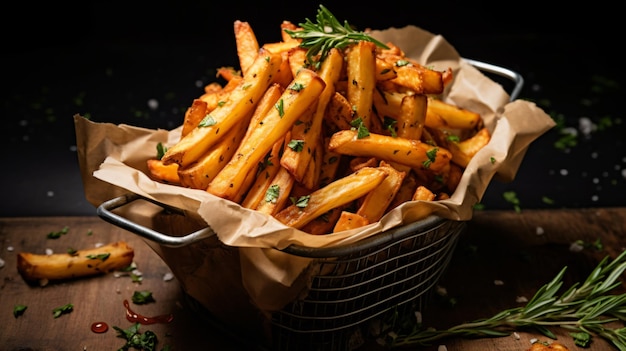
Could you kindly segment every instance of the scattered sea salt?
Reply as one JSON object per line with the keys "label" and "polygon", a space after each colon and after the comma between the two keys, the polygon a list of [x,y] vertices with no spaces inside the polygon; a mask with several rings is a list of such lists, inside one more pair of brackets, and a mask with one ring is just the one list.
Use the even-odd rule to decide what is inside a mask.
{"label": "scattered sea salt", "polygon": [[581,244],[577,242],[574,242],[570,244],[569,252],[581,252],[584,248]]}
{"label": "scattered sea salt", "polygon": [[520,340],[520,335],[516,332],[514,332],[513,335],[516,340]]}
{"label": "scattered sea salt", "polygon": [[438,351],[447,351],[447,346],[445,345],[439,345],[438,347]]}
{"label": "scattered sea salt", "polygon": [[48,191],[47,191],[46,195],[49,197],[54,197],[55,193],[54,195],[54,191],[50,190]]}
{"label": "scattered sea salt", "polygon": [[52,249],[50,248],[46,248],[45,250],[45,254],[48,255],[52,255],[54,253]]}
{"label": "scattered sea salt", "polygon": [[7,246],[7,251],[12,252],[14,251],[14,247],[12,246]]}
{"label": "scattered sea salt", "polygon": [[174,275],[170,272],[164,274],[162,279],[164,280],[162,281],[171,281],[174,277]]}
{"label": "scattered sea salt", "polygon": [[504,282],[501,280],[494,280],[494,285],[499,286],[504,285]]}
{"label": "scattered sea salt", "polygon": [[448,295],[447,290],[446,288],[441,286],[437,286],[436,289],[436,293],[440,296],[446,296]]}
{"label": "scattered sea salt", "polygon": [[518,296],[517,298],[516,296],[516,302],[519,303],[523,303],[528,302],[528,299],[526,297],[522,296]]}
{"label": "scattered sea salt", "polygon": [[5,266],[5,262],[1,257],[0,259],[0,268],[3,268]]}
{"label": "scattered sea salt", "polygon": [[152,110],[154,110],[158,109],[159,105],[158,101],[155,99],[149,99],[147,103],[148,107]]}
{"label": "scattered sea salt", "polygon": [[420,311],[416,311],[414,312],[416,323],[418,324],[422,324],[422,313]]}
{"label": "scattered sea salt", "polygon": [[566,169],[562,169],[558,172],[563,176],[567,176],[568,174],[568,170]]}
{"label": "scattered sea salt", "polygon": [[99,242],[94,245],[96,249],[97,248],[104,246],[104,243],[100,242]]}
{"label": "scattered sea salt", "polygon": [[544,233],[544,229],[540,226],[539,225],[536,229],[536,235],[543,235]]}

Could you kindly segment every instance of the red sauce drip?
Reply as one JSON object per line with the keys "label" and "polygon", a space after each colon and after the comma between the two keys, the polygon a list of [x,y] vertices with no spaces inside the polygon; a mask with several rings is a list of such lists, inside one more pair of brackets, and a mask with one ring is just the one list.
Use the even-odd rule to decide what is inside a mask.
{"label": "red sauce drip", "polygon": [[94,322],[91,326],[91,328],[92,332],[97,333],[105,333],[107,330],[108,332],[108,325],[104,322]]}
{"label": "red sauce drip", "polygon": [[145,325],[149,324],[160,323],[169,323],[174,319],[172,314],[156,316],[152,317],[147,317],[139,314],[131,310],[128,300],[124,300],[124,305],[126,309],[126,318],[131,322],[138,322]]}

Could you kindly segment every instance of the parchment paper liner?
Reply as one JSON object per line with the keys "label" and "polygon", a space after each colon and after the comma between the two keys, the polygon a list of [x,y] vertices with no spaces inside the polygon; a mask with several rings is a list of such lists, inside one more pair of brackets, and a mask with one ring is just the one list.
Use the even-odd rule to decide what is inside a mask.
{"label": "parchment paper liner", "polygon": [[[285,254],[277,250],[294,243],[312,247],[323,247],[351,243],[397,226],[414,222],[432,213],[453,220],[465,221],[472,218],[472,206],[479,202],[492,178],[507,182],[513,180],[530,143],[556,124],[544,111],[531,102],[520,100],[509,102],[509,94],[499,85],[465,61],[445,39],[414,26],[371,32],[375,37],[385,42],[394,42],[409,56],[437,70],[453,69],[455,79],[444,94],[445,100],[480,113],[492,135],[490,142],[472,160],[466,169],[456,191],[448,200],[433,202],[408,202],[388,213],[380,221],[359,229],[328,235],[310,235],[286,226],[269,216],[250,210],[202,191],[154,182],[148,175],[146,160],[155,157],[157,142],[172,145],[179,140],[181,127],[170,131],[92,122],[79,116],[75,116],[78,153],[86,197],[95,206],[129,191],[198,215],[214,230],[222,243],[239,249],[243,285],[250,296],[252,303],[262,311],[276,311],[306,291],[302,277],[310,266],[311,260]],[[186,278],[193,272],[179,271],[177,277],[188,291],[197,290],[198,283]],[[165,260],[171,266],[175,258],[170,255]],[[148,217],[154,215],[148,211],[144,215]]]}

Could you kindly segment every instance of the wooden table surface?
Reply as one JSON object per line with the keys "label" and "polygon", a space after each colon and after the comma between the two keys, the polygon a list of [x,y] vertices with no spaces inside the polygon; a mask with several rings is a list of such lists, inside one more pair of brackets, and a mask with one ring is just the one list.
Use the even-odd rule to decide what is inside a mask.
{"label": "wooden table surface", "polygon": [[[169,280],[163,279],[171,270],[142,238],[93,216],[81,217],[0,218],[0,258],[5,262],[0,271],[0,310],[3,315],[0,331],[0,350],[117,350],[125,343],[111,327],[107,333],[98,334],[89,330],[92,322],[102,322],[125,329],[132,325],[125,317],[124,300],[130,300],[134,291],[147,290],[152,292],[156,302],[143,305],[130,305],[134,311],[146,316],[173,314],[173,320],[166,324],[141,325],[140,331],[152,330],[159,339],[159,350],[167,344],[171,350],[234,350],[258,348],[242,341],[245,337],[232,330],[225,330],[202,317],[191,305],[176,278]],[[538,288],[552,279],[563,267],[567,267],[566,284],[583,280],[604,256],[616,257],[626,246],[626,207],[613,208],[536,210],[477,212],[460,238],[451,262],[439,284],[458,302],[453,308],[446,308],[434,303],[423,312],[423,324],[446,328],[462,322],[490,316],[501,310],[519,306],[515,299],[520,296],[531,297]],[[90,248],[99,243],[106,243],[124,240],[135,250],[134,261],[143,278],[140,285],[127,276],[118,276],[113,273],[40,286],[28,285],[16,270],[16,257],[19,252],[44,253],[47,247],[56,252],[65,252],[70,247],[77,249]],[[544,341],[552,341],[539,334],[520,331],[519,336],[485,339],[444,339],[431,347],[411,348],[415,350],[437,350],[437,345],[446,345],[447,350],[479,351],[526,351],[534,338]],[[576,239],[588,243],[602,243],[602,250],[589,247],[579,252],[570,250],[570,246]],[[565,331],[556,329],[558,340],[571,350],[579,350]],[[74,305],[73,312],[53,318],[52,309],[69,303]],[[595,338],[590,350],[614,350],[605,340]],[[47,233],[60,230],[68,226],[69,231],[58,239],[47,239]],[[25,313],[15,319],[12,311],[16,304],[27,305]],[[361,350],[384,350],[374,343],[368,343]]]}

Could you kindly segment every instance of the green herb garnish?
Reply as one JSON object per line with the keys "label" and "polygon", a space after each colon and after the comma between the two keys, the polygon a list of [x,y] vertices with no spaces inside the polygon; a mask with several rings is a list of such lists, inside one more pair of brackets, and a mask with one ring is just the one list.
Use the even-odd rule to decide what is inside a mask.
{"label": "green herb garnish", "polygon": [[590,274],[582,284],[576,283],[560,295],[556,295],[563,285],[563,278],[567,267],[563,268],[551,281],[539,289],[530,301],[525,306],[505,310],[491,317],[461,324],[445,330],[425,329],[421,327],[406,332],[396,331],[388,334],[386,342],[391,346],[422,345],[431,345],[435,341],[454,336],[475,338],[480,337],[501,337],[510,335],[512,331],[518,328],[533,328],[547,337],[556,340],[556,336],[547,328],[556,326],[567,329],[578,346],[587,347],[594,336],[602,337],[622,351],[626,351],[626,328],[611,329],[609,324],[617,321],[626,322],[626,293],[617,295],[609,292],[623,285],[619,280],[626,268],[626,250],[610,263],[606,256]]}
{"label": "green herb garnish", "polygon": [[98,259],[102,261],[103,261],[107,260],[110,256],[110,253],[103,253],[101,254],[92,254],[86,255],[86,258],[91,259]]}
{"label": "green herb garnish", "polygon": [[341,49],[360,41],[368,41],[373,42],[378,46],[384,48],[388,48],[385,44],[377,40],[362,31],[355,30],[346,20],[342,25],[326,7],[320,4],[316,18],[316,23],[307,18],[304,23],[298,24],[302,29],[294,30],[284,30],[293,38],[302,39],[300,47],[307,49],[307,63],[313,67],[318,67],[326,58],[330,50],[334,48]]}
{"label": "green herb garnish", "polygon": [[289,141],[288,146],[291,149],[296,152],[301,152],[304,148],[304,140],[295,140],[295,139]]}
{"label": "green herb garnish", "polygon": [[57,239],[61,237],[63,235],[67,234],[69,230],[69,227],[66,226],[59,231],[53,232],[48,233],[47,236],[48,239]]}
{"label": "green herb garnish", "polygon": [[167,151],[167,147],[166,147],[160,142],[159,142],[156,147],[157,151],[157,155],[156,158],[160,161]]}
{"label": "green herb garnish", "polygon": [[273,184],[267,189],[264,200],[267,202],[270,202],[275,204],[280,193],[280,189],[279,185],[275,184]]}
{"label": "green herb garnish", "polygon": [[132,326],[125,330],[117,326],[113,326],[113,329],[119,332],[117,336],[126,340],[126,342],[123,346],[118,349],[118,351],[124,351],[129,350],[132,348],[137,350],[150,351],[156,351],[156,348],[158,341],[157,337],[155,333],[149,330],[143,333],[143,334],[139,332],[140,326],[139,322],[132,325]]}
{"label": "green herb garnish", "polygon": [[59,317],[63,314],[65,314],[69,313],[73,311],[73,304],[70,303],[53,309],[53,314],[54,318],[58,318]]}
{"label": "green herb garnish", "polygon": [[18,304],[14,306],[13,310],[13,314],[15,318],[17,318],[22,315],[23,315],[28,306],[25,305]]}
{"label": "green herb garnish", "polygon": [[140,304],[144,304],[152,302],[156,302],[151,292],[147,290],[142,290],[144,291],[135,291],[132,296],[131,298],[133,303],[140,305]]}

